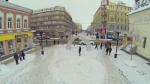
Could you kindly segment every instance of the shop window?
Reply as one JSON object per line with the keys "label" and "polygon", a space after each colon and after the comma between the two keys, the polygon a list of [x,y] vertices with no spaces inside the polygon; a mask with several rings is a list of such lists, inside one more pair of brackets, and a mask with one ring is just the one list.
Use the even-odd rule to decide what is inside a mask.
{"label": "shop window", "polygon": [[13,53],[14,51],[13,40],[9,40],[11,41],[8,41],[8,46],[10,53]]}
{"label": "shop window", "polygon": [[0,17],[0,29],[2,29],[2,17]]}
{"label": "shop window", "polygon": [[3,42],[0,42],[0,57],[4,55],[4,53]]}
{"label": "shop window", "polygon": [[28,28],[28,24],[27,19],[24,19],[24,28]]}
{"label": "shop window", "polygon": [[17,28],[19,29],[21,27],[20,23],[21,25],[21,21],[18,17],[17,22]]}
{"label": "shop window", "polygon": [[146,48],[146,43],[147,39],[148,38],[144,37],[143,42],[143,48]]}
{"label": "shop window", "polygon": [[9,17],[8,20],[8,29],[12,29],[12,17]]}

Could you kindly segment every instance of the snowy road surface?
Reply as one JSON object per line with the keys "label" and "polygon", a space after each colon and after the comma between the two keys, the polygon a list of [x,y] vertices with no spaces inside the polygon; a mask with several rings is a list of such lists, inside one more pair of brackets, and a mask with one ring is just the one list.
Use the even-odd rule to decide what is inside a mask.
{"label": "snowy road surface", "polygon": [[15,66],[15,64],[14,62],[6,66],[10,67],[9,66],[12,68],[8,71],[13,72],[6,75],[7,76],[0,75],[0,84],[129,84],[125,77],[115,68],[115,67],[109,58],[103,53],[99,50],[95,50],[93,46],[91,49],[87,49],[87,48],[82,46],[82,53],[80,57],[78,54],[78,46],[73,46],[69,49],[66,48],[66,45],[58,45],[60,46],[49,47],[44,49],[45,51],[45,55],[43,56],[40,55],[40,50],[33,53],[33,59],[31,55],[32,60],[31,60],[26,63],[20,63],[20,65]]}

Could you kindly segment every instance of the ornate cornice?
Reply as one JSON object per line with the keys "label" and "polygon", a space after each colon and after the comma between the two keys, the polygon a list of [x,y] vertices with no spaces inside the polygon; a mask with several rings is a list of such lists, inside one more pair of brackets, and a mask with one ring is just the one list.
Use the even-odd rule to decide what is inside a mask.
{"label": "ornate cornice", "polygon": [[27,8],[17,5],[14,4],[9,2],[0,2],[0,7],[4,7],[11,8],[22,11],[30,13],[34,12],[30,9],[28,8]]}

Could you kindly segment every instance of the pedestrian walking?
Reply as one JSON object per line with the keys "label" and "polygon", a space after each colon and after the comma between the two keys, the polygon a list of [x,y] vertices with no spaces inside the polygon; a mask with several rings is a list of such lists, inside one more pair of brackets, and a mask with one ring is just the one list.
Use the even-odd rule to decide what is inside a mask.
{"label": "pedestrian walking", "polygon": [[55,46],[56,42],[55,39],[53,43],[54,43]]}
{"label": "pedestrian walking", "polygon": [[109,47],[107,47],[106,50],[106,55],[108,55],[109,49]]}
{"label": "pedestrian walking", "polygon": [[24,51],[21,51],[21,55],[23,59],[24,61],[25,59],[25,55]]}
{"label": "pedestrian walking", "polygon": [[98,49],[97,43],[95,46],[95,49]]}
{"label": "pedestrian walking", "polygon": [[81,56],[81,46],[79,46],[79,56]]}
{"label": "pedestrian walking", "polygon": [[18,63],[19,65],[18,59],[19,61],[19,57],[17,51],[15,54],[14,52],[14,58],[17,66]]}
{"label": "pedestrian walking", "polygon": [[20,61],[22,61],[22,57],[21,52],[18,52],[18,54]]}
{"label": "pedestrian walking", "polygon": [[110,55],[112,50],[111,45],[109,48],[109,55]]}
{"label": "pedestrian walking", "polygon": [[101,42],[100,47],[101,50],[103,46],[103,45]]}

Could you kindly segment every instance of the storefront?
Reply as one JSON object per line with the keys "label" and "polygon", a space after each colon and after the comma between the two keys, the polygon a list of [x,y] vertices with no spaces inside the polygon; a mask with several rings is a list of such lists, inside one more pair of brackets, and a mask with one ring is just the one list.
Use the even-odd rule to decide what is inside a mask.
{"label": "storefront", "polygon": [[32,40],[33,34],[30,32],[21,32],[23,33],[11,34],[4,34],[0,35],[0,55],[2,56],[14,53],[14,52],[19,51],[32,47]]}

